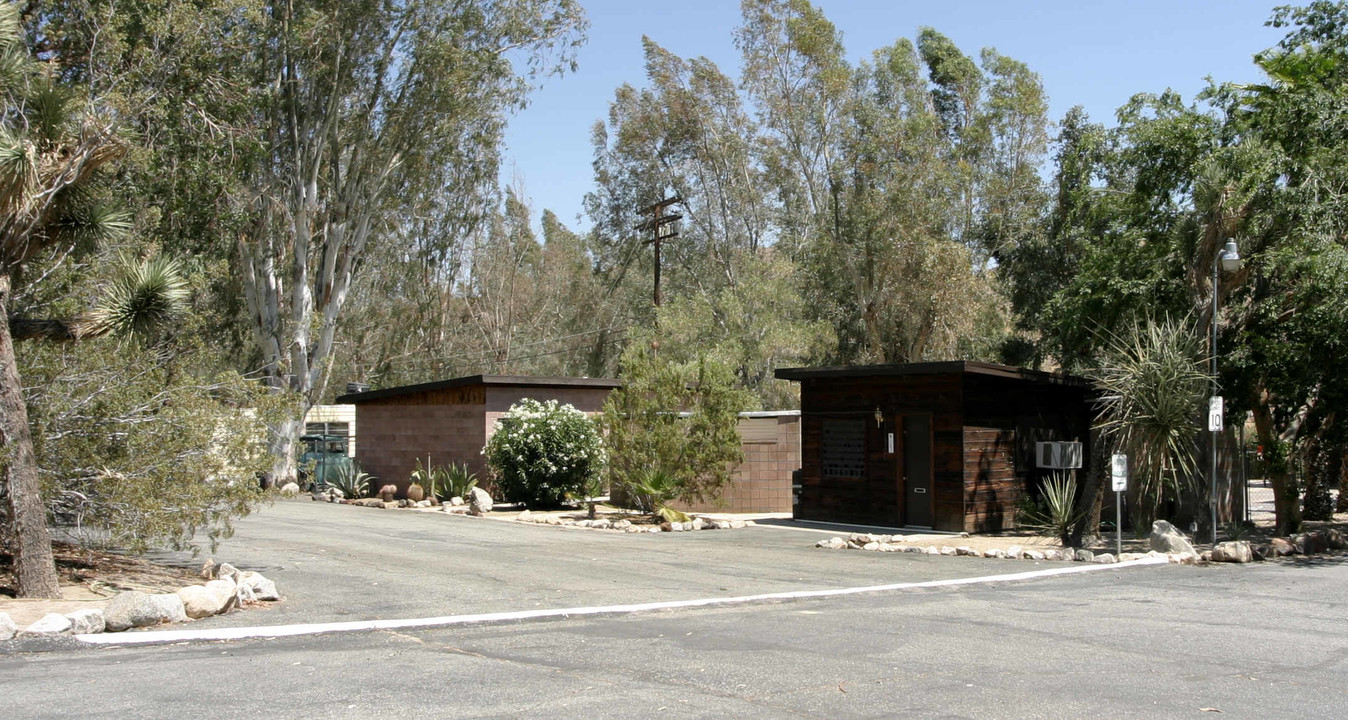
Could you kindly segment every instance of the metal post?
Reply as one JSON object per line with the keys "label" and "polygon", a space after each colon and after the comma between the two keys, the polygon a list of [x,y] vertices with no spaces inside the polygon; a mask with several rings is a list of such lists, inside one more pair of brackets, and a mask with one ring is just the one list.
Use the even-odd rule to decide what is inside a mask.
{"label": "metal post", "polygon": [[1243,412],[1239,429],[1240,465],[1240,479],[1243,490],[1244,504],[1244,521],[1248,523],[1251,518],[1248,478],[1248,465],[1247,450],[1244,431],[1245,425],[1245,415]]}
{"label": "metal post", "polygon": [[[1218,380],[1217,369],[1217,345],[1219,298],[1218,292],[1220,251],[1213,259],[1211,338],[1211,397],[1216,397]],[[1212,434],[1210,487],[1210,501],[1212,528],[1212,544],[1217,544],[1217,448],[1218,432],[1214,430]]]}
{"label": "metal post", "polygon": [[1122,542],[1121,538],[1122,534],[1121,517],[1121,501],[1122,491],[1116,491],[1116,547],[1117,551],[1116,556],[1122,554]]}

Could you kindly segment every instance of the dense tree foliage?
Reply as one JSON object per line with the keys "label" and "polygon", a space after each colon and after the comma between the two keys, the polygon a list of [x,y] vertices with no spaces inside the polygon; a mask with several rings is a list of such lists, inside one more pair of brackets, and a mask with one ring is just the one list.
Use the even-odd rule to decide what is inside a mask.
{"label": "dense tree foliage", "polygon": [[[4,8],[0,70],[6,102],[0,149],[0,208],[5,219],[0,311],[14,337],[70,338],[132,326],[92,311],[119,292],[106,283],[115,258],[179,258],[193,292],[176,330],[148,338],[139,349],[102,339],[79,357],[45,346],[11,364],[3,393],[8,515],[25,528],[67,489],[92,482],[89,461],[68,462],[87,441],[111,474],[150,482],[168,457],[204,464],[208,455],[175,443],[128,455],[94,432],[62,430],[81,393],[151,353],[141,378],[166,387],[164,398],[133,382],[103,406],[110,426],[189,407],[223,428],[234,406],[262,401],[238,391],[238,374],[272,388],[266,403],[294,411],[273,425],[277,469],[288,473],[300,416],[353,379],[384,387],[472,373],[614,375],[678,384],[699,367],[741,407],[791,408],[796,389],[771,377],[777,366],[984,359],[1110,376],[1129,355],[1114,339],[1151,337],[1150,322],[1186,336],[1171,343],[1198,352],[1213,325],[1211,273],[1216,252],[1229,237],[1239,242],[1244,268],[1220,278],[1219,383],[1232,421],[1250,411],[1274,479],[1280,528],[1299,525],[1297,463],[1302,457],[1317,498],[1342,479],[1348,427],[1336,411],[1348,393],[1341,328],[1348,319],[1348,164],[1348,4],[1323,1],[1275,11],[1270,23],[1288,35],[1256,58],[1264,84],[1213,84],[1197,98],[1140,91],[1107,127],[1074,108],[1053,129],[1043,85],[1033,69],[988,47],[971,54],[931,27],[859,56],[808,0],[742,0],[737,69],[679,55],[644,37],[645,81],[616,88],[592,133],[594,183],[583,199],[590,229],[577,233],[549,210],[530,207],[527,186],[500,182],[499,152],[505,122],[544,78],[570,70],[586,21],[574,0],[334,2],[53,0]],[[676,195],[683,230],[662,244],[662,306],[651,302],[652,255],[643,207]],[[188,527],[219,528],[251,502],[225,493],[220,513],[144,532],[176,543]],[[1205,480],[1198,470],[1160,479],[1181,488]],[[27,456],[29,409],[43,436]],[[22,387],[20,368],[40,382]]]}
{"label": "dense tree foliage", "polygon": [[1196,318],[1198,338],[1212,330],[1212,274],[1217,254],[1228,238],[1238,240],[1244,267],[1220,278],[1219,385],[1231,420],[1252,413],[1259,440],[1271,460],[1279,528],[1287,532],[1299,526],[1298,489],[1288,463],[1291,450],[1310,451],[1320,442],[1343,443],[1335,411],[1344,395],[1340,328],[1348,317],[1348,279],[1345,250],[1343,154],[1348,135],[1344,112],[1348,11],[1343,3],[1317,2],[1305,8],[1280,8],[1269,24],[1291,28],[1284,41],[1256,57],[1270,84],[1245,86],[1214,84],[1191,105],[1172,92],[1138,95],[1118,111],[1118,127],[1107,131],[1073,110],[1064,121],[1058,143],[1055,204],[1043,236],[1017,244],[1007,252],[1005,265],[1020,326],[1037,340],[1038,361],[1085,369],[1100,362],[1103,339],[1146,317]]}

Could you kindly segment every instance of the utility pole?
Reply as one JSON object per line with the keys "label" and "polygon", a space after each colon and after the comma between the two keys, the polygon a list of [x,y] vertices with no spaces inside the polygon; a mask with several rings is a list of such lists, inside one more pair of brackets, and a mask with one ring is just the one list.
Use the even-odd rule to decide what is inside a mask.
{"label": "utility pole", "polygon": [[680,229],[679,222],[683,215],[679,213],[665,214],[666,208],[683,201],[678,195],[670,198],[663,199],[641,210],[642,215],[650,215],[651,219],[645,221],[636,226],[637,231],[651,231],[651,236],[642,242],[653,246],[654,256],[654,274],[653,305],[658,309],[661,305],[661,242],[678,237]]}

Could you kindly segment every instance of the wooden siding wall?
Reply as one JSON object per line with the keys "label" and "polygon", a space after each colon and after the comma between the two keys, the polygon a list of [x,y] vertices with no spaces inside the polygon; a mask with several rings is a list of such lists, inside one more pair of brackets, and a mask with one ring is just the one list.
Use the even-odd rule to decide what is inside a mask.
{"label": "wooden siding wall", "polygon": [[964,531],[994,531],[1014,527],[1015,509],[1022,495],[1037,492],[1038,486],[1051,471],[1037,469],[1034,459],[1034,442],[1039,441],[1080,441],[1083,445],[1083,461],[1088,464],[1090,457],[1090,408],[1088,390],[1078,386],[965,374],[963,384],[966,448],[965,483],[968,502]]}
{"label": "wooden siding wall", "polygon": [[[933,442],[933,528],[958,530],[963,528],[964,512],[961,400],[960,375],[846,378],[811,378],[802,381],[802,470],[800,502],[794,510],[797,519],[894,527],[905,523],[898,459],[902,457],[900,417],[906,414],[928,414],[932,416]],[[822,478],[822,421],[827,418],[866,420],[866,471],[858,478]],[[889,454],[885,436],[892,431],[896,436],[896,452]],[[873,415],[878,406],[885,418],[884,427],[877,427]]]}
{"label": "wooden siding wall", "polygon": [[1021,484],[1016,475],[1015,432],[1009,429],[966,426],[964,430],[965,508],[964,530],[968,532],[982,532],[997,531],[1011,527],[1014,523],[1016,508],[1022,493]]}

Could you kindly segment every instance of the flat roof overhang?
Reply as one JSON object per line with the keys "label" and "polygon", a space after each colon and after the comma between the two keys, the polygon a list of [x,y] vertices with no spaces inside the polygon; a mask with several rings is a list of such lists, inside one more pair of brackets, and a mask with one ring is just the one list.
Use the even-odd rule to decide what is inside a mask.
{"label": "flat roof overhang", "polygon": [[566,389],[614,389],[623,385],[622,381],[614,378],[552,377],[489,375],[475,375],[445,380],[342,395],[336,398],[335,402],[341,404],[357,404],[363,402],[452,388],[478,385],[487,386]]}
{"label": "flat roof overhang", "polygon": [[813,368],[781,368],[774,371],[775,378],[797,381],[810,379],[837,378],[890,377],[925,375],[960,374],[972,374],[1050,384],[1078,387],[1084,390],[1091,390],[1095,387],[1092,381],[1084,377],[1060,373],[1051,373],[992,363],[973,361],[943,361],[937,362]]}

